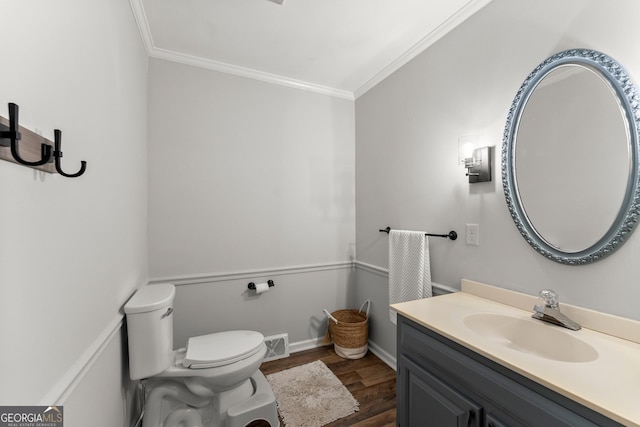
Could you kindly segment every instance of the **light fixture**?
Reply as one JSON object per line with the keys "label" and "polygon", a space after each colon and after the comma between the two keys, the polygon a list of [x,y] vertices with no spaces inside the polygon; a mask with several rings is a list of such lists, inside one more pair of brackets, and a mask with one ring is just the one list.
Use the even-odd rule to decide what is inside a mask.
{"label": "light fixture", "polygon": [[468,159],[472,159],[474,149],[478,147],[478,140],[477,136],[463,136],[458,138],[458,154],[459,164],[466,165]]}
{"label": "light fixture", "polygon": [[458,139],[458,151],[459,163],[463,165],[467,170],[466,174],[469,178],[469,183],[491,182],[491,147],[484,147],[478,148],[478,138],[475,136],[465,136]]}

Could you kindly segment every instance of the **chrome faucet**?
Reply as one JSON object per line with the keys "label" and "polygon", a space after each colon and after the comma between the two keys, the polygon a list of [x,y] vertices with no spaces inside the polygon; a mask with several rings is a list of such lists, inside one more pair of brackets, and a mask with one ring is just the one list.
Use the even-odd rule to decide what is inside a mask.
{"label": "chrome faucet", "polygon": [[578,330],[582,327],[577,323],[571,320],[562,313],[560,312],[557,294],[552,290],[548,289],[544,289],[539,292],[539,296],[541,304],[534,305],[534,311],[533,318],[544,321],[567,328],[573,330]]}

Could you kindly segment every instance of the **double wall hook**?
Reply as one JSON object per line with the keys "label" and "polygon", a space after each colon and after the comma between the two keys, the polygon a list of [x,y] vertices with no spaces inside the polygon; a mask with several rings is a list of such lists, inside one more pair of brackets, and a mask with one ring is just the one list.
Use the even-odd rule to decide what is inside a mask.
{"label": "double wall hook", "polygon": [[41,144],[41,160],[33,162],[27,161],[20,156],[18,148],[18,142],[21,138],[18,122],[19,120],[19,108],[17,104],[9,103],[9,131],[0,131],[0,138],[8,139],[10,140],[11,154],[17,163],[27,166],[41,166],[49,162],[52,157],[52,150],[50,145],[46,144]]}
{"label": "double wall hook", "polygon": [[[61,166],[62,150],[62,132],[58,129],[54,129],[54,142],[24,127],[19,125],[19,108],[17,104],[9,103],[9,118],[0,117],[0,159],[10,161],[49,173],[56,173],[68,178],[75,178],[83,175],[86,170],[87,162],[82,161],[79,170],[74,173],[67,173],[63,171]],[[40,160],[34,161],[25,160],[20,154],[21,150],[28,158],[33,159],[40,155]]]}
{"label": "double wall hook", "polygon": [[61,149],[61,134],[62,132],[58,129],[54,129],[54,149],[53,154],[55,165],[56,171],[61,175],[65,177],[72,178],[79,177],[85,172],[86,168],[86,161],[81,161],[81,166],[78,172],[71,174],[65,173],[61,168],[60,160],[63,156]]}

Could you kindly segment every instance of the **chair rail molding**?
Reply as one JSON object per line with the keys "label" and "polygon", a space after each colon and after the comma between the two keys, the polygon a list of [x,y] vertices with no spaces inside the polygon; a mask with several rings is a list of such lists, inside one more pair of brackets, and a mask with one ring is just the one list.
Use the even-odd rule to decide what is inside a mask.
{"label": "chair rail molding", "polygon": [[214,282],[257,278],[269,275],[276,276],[308,273],[329,270],[350,269],[354,267],[354,261],[336,261],[338,262],[312,264],[306,265],[288,266],[271,268],[246,270],[230,272],[206,273],[204,274],[182,275],[152,278],[149,280],[149,284],[167,283],[171,283],[177,286]]}

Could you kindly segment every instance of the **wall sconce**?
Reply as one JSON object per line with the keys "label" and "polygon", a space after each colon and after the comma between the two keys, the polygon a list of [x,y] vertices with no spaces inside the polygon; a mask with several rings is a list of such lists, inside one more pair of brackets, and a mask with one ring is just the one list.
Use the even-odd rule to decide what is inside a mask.
{"label": "wall sconce", "polygon": [[469,183],[489,182],[492,180],[491,175],[491,147],[484,147],[478,148],[478,139],[474,136],[467,136],[458,138],[458,149],[459,163],[463,165],[467,170],[466,174],[469,178]]}

